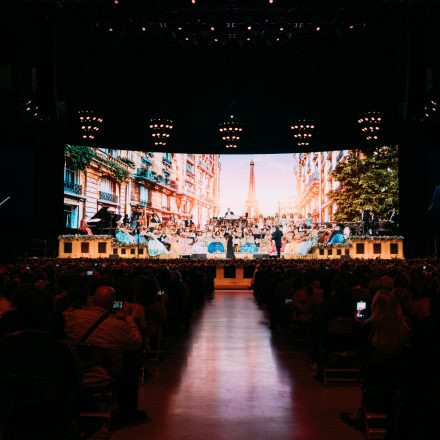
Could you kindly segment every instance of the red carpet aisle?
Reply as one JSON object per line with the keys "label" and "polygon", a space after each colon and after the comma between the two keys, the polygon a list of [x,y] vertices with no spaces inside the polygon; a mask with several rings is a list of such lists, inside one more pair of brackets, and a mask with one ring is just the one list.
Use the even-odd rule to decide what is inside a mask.
{"label": "red carpet aisle", "polygon": [[152,418],[152,422],[118,431],[111,439],[196,440],[234,440],[285,439],[354,440],[362,438],[361,434],[346,426],[339,418],[340,411],[350,411],[356,414],[360,399],[360,393],[357,387],[337,387],[325,389],[321,384],[313,381],[302,353],[295,352],[286,344],[274,344],[270,331],[265,324],[262,311],[258,309],[249,292],[217,291],[214,301],[206,306],[185,343],[174,346],[168,358],[159,363],[159,374],[144,385],[144,405]]}

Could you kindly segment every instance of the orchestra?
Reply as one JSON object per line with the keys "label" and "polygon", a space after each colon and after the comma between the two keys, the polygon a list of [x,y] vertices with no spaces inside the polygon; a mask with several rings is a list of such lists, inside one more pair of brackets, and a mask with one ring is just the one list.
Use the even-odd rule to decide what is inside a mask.
{"label": "orchestra", "polygon": [[378,220],[374,211],[360,210],[359,220],[351,222],[314,222],[309,214],[306,218],[299,217],[295,219],[292,215],[288,218],[285,214],[266,217],[260,215],[258,219],[250,219],[248,215],[236,216],[228,209],[224,217],[213,217],[203,226],[196,224],[191,216],[179,221],[173,218],[163,220],[156,214],[149,217],[140,213],[133,213],[130,217],[126,214],[123,218],[113,213],[101,210],[90,220],[81,222],[81,233],[95,234],[99,231],[113,235],[120,244],[148,245],[156,255],[163,253],[188,254],[204,254],[212,251],[218,253],[226,252],[227,247],[235,253],[279,254],[280,248],[279,237],[275,243],[274,234],[278,229],[281,234],[281,251],[294,253],[302,249],[310,249],[310,243],[342,244],[351,237],[364,235],[377,236],[395,235],[398,230],[398,214],[394,208],[390,213],[387,220]]}

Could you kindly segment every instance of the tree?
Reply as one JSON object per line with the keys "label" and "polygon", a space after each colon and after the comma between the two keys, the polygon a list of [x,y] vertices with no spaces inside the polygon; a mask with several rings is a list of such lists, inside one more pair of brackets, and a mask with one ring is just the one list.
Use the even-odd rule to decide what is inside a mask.
{"label": "tree", "polygon": [[66,161],[71,169],[74,170],[84,171],[90,164],[92,160],[96,155],[93,148],[87,146],[83,146],[65,145],[65,157]]}
{"label": "tree", "polygon": [[337,207],[334,217],[336,221],[352,221],[359,217],[359,209],[375,211],[379,219],[387,217],[392,208],[398,208],[398,147],[383,146],[370,151],[351,150],[345,160],[338,163],[332,174],[333,178],[340,183],[337,189],[329,191],[328,197]]}

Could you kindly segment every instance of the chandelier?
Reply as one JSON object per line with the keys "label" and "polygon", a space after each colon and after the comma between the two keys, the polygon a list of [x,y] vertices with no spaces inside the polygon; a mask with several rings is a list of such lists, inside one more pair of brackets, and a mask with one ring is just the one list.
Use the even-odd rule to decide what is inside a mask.
{"label": "chandelier", "polygon": [[382,112],[370,111],[364,113],[357,121],[360,127],[363,136],[366,141],[378,141],[379,137],[382,127],[383,121],[383,117]]}
{"label": "chandelier", "polygon": [[154,146],[165,147],[170,137],[171,132],[173,128],[173,124],[172,120],[168,119],[160,118],[151,118],[149,126],[153,140]]}
{"label": "chandelier", "polygon": [[314,129],[315,129],[315,125],[313,121],[308,120],[304,119],[300,119],[292,123],[291,128],[293,132],[293,136],[296,141],[298,146],[301,147],[305,146],[309,146],[312,138]]}
{"label": "chandelier", "polygon": [[428,99],[425,103],[423,107],[423,114],[421,118],[421,122],[426,121],[433,118],[435,115],[437,111],[437,102],[433,99]]}
{"label": "chandelier", "polygon": [[224,144],[227,149],[236,149],[240,140],[243,129],[237,121],[233,121],[234,116],[232,115],[230,116],[231,120],[230,121],[226,121],[219,124],[219,132],[222,140]]}
{"label": "chandelier", "polygon": [[83,139],[93,140],[102,128],[103,118],[96,115],[93,111],[89,110],[79,110],[78,113],[79,117],[80,127]]}

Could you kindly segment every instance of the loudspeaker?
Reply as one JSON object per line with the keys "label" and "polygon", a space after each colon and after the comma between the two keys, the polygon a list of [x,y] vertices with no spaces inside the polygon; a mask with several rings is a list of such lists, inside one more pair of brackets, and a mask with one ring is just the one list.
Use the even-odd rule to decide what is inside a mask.
{"label": "loudspeaker", "polygon": [[254,254],[253,257],[255,259],[265,259],[270,258],[270,254]]}
{"label": "loudspeaker", "polygon": [[207,258],[207,254],[191,254],[191,258],[200,259],[205,259]]}

